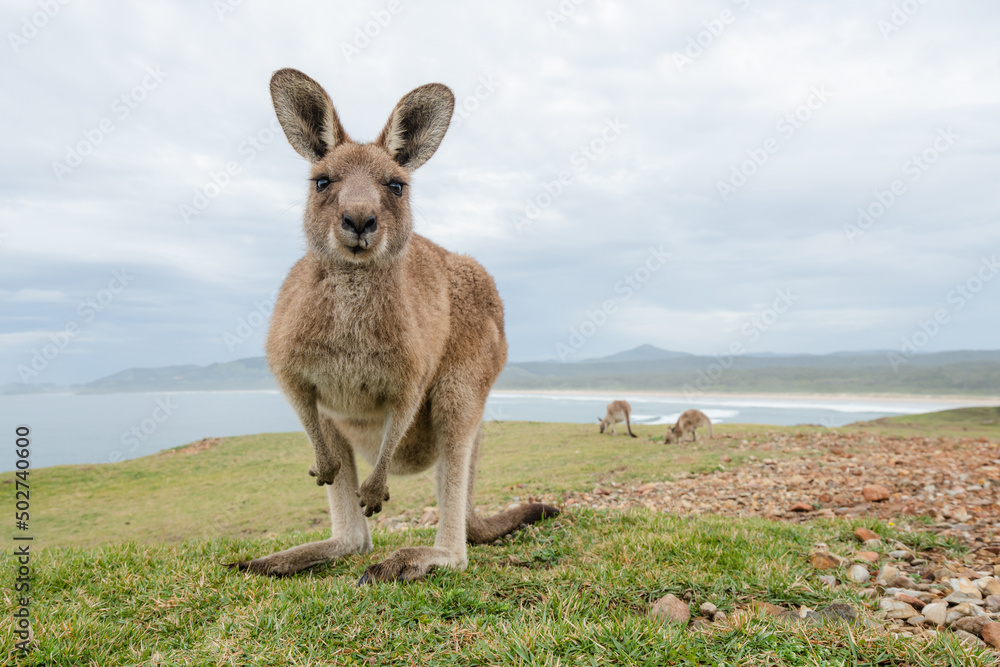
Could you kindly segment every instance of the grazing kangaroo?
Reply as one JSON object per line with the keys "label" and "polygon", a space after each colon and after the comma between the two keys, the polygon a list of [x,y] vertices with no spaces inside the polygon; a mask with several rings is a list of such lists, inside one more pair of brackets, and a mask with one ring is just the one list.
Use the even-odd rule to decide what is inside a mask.
{"label": "grazing kangaroo", "polygon": [[[559,509],[540,504],[525,504],[485,519],[475,513],[472,496],[482,434],[481,423],[488,391],[505,365],[507,351],[502,304],[491,276],[473,259],[447,251],[413,231],[409,194],[411,173],[431,157],[444,137],[453,111],[454,95],[444,84],[427,84],[401,98],[375,142],[355,144],[343,130],[329,96],[317,82],[295,69],[281,69],[272,76],[270,89],[277,117],[291,146],[311,163],[311,184],[304,215],[307,254],[290,269],[275,306],[266,345],[268,362],[282,390],[296,412],[315,451],[315,462],[307,472],[327,491],[332,521],[331,537],[230,566],[256,573],[284,576],[350,554],[367,552],[373,548],[367,521],[389,498],[386,475],[415,473],[436,465],[436,490],[440,513],[434,546],[402,548],[366,570],[358,583],[420,579],[437,566],[467,568],[466,542],[489,543],[526,524],[559,514]],[[359,488],[356,453],[370,462],[374,470]]]}
{"label": "grazing kangaroo", "polygon": [[713,429],[711,421],[702,411],[691,409],[683,412],[676,423],[672,428],[668,429],[665,438],[665,443],[679,442],[685,434],[690,433],[692,442],[696,441],[696,429],[702,426],[707,426],[710,438],[714,437]]}
{"label": "grazing kangaroo", "polygon": [[630,421],[631,406],[627,401],[617,400],[607,405],[607,410],[606,415],[603,419],[599,419],[600,427],[600,433],[605,433],[607,429],[611,429],[611,435],[616,435],[616,423],[625,422],[628,434],[635,439],[637,436],[631,432]]}

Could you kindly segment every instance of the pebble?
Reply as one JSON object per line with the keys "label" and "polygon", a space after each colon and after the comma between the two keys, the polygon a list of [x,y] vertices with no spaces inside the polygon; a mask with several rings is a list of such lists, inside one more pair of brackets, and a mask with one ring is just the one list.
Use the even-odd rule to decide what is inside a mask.
{"label": "pebble", "polygon": [[880,540],[879,535],[869,529],[862,527],[857,527],[854,532],[854,536],[858,538],[862,542],[867,542],[871,540]]}
{"label": "pebble", "polygon": [[962,630],[957,630],[955,633],[959,640],[968,645],[977,647],[983,645],[983,641],[974,635]]}
{"label": "pebble", "polygon": [[810,564],[815,568],[819,570],[835,569],[841,566],[842,562],[841,558],[825,551],[817,551],[810,555]]}
{"label": "pebble", "polygon": [[936,581],[943,581],[948,580],[956,576],[956,573],[949,569],[944,567],[936,569],[933,573],[933,579]]}
{"label": "pebble", "polygon": [[821,575],[819,578],[820,582],[824,585],[831,588],[836,587],[837,583],[837,578],[832,575]]}
{"label": "pebble", "polygon": [[855,564],[849,569],[848,574],[849,579],[855,583],[862,584],[868,581],[870,577],[870,574],[867,568],[863,565],[859,564]]}
{"label": "pebble", "polygon": [[981,598],[973,596],[963,592],[956,591],[945,597],[945,601],[953,605],[957,605],[965,603],[976,605],[981,605],[985,603]]}
{"label": "pebble", "polygon": [[896,619],[905,620],[920,615],[910,604],[897,600],[887,598],[880,601],[879,607],[886,615],[886,619]]}
{"label": "pebble", "polygon": [[971,616],[975,613],[972,611],[973,605],[967,603],[963,603],[949,609],[946,618],[946,624],[950,625],[959,619],[964,617]]}
{"label": "pebble", "polygon": [[898,569],[892,565],[886,564],[881,569],[876,577],[876,582],[881,582],[886,585],[897,577],[900,573]]}
{"label": "pebble", "polygon": [[924,625],[927,621],[926,617],[921,615],[917,615],[907,619],[907,624],[918,627]]}
{"label": "pebble", "polygon": [[879,559],[879,554],[874,551],[859,551],[855,553],[855,558],[861,560],[871,563],[876,563]]}
{"label": "pebble", "polygon": [[723,611],[719,611],[714,614],[713,621],[717,623],[725,623],[728,619],[728,615]]}
{"label": "pebble", "polygon": [[987,644],[996,649],[1000,649],[1000,622],[990,621],[983,625],[981,629],[982,638]]}
{"label": "pebble", "polygon": [[776,617],[784,615],[788,611],[782,607],[767,602],[753,601],[752,607],[763,612],[767,615]]}
{"label": "pebble", "polygon": [[986,616],[970,616],[958,619],[952,627],[957,630],[963,630],[972,634],[981,635],[982,629],[991,619]]}
{"label": "pebble", "polygon": [[654,602],[651,608],[651,613],[655,616],[659,617],[668,622],[686,624],[690,618],[690,610],[686,604],[675,596],[671,594],[668,594]]}
{"label": "pebble", "polygon": [[1000,595],[988,595],[985,601],[986,610],[992,612],[1000,611]]}
{"label": "pebble", "polygon": [[976,586],[980,589],[984,597],[993,596],[1000,596],[1000,580],[992,576],[987,576],[975,582]]}
{"label": "pebble", "polygon": [[789,508],[789,511],[794,512],[812,512],[815,508],[811,504],[804,502],[797,502]]}
{"label": "pebble", "polygon": [[710,625],[710,620],[706,618],[702,617],[698,617],[691,621],[689,628],[692,631],[701,629],[706,628]]}
{"label": "pebble", "polygon": [[896,597],[900,594],[912,597],[923,603],[936,601],[937,597],[933,592],[917,590],[909,588],[890,587],[885,589],[885,594],[888,596]]}
{"label": "pebble", "polygon": [[889,552],[889,557],[898,560],[909,560],[912,558],[912,554],[910,552],[903,550],[894,550]]}
{"label": "pebble", "polygon": [[890,492],[886,487],[879,485],[867,485],[862,488],[862,494],[867,501],[872,502],[882,502],[888,500],[890,496]]}
{"label": "pebble", "polygon": [[936,626],[942,626],[946,624],[948,611],[948,604],[945,602],[937,602],[926,605],[922,610],[922,615],[931,623]]}
{"label": "pebble", "polygon": [[952,590],[956,592],[960,592],[976,599],[982,599],[982,594],[979,588],[971,582],[969,578],[963,577],[951,578],[949,582]]}
{"label": "pebble", "polygon": [[914,582],[905,574],[899,574],[885,582],[886,586],[904,589],[909,589],[914,586]]}
{"label": "pebble", "polygon": [[857,619],[857,613],[850,605],[843,603],[834,603],[826,607],[815,612],[810,612],[810,614],[814,614],[823,620],[834,620],[838,619],[853,622]]}
{"label": "pebble", "polygon": [[712,619],[718,611],[717,606],[710,602],[705,602],[700,605],[699,609],[699,613],[703,616]]}
{"label": "pebble", "polygon": [[908,604],[918,610],[923,609],[926,603],[919,599],[905,593],[895,593],[894,598],[899,601]]}

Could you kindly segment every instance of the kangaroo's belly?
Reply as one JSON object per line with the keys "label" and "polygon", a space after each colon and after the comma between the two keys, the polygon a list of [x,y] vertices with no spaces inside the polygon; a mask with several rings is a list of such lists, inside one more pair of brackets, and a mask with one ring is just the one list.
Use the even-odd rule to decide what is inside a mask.
{"label": "kangaroo's belly", "polygon": [[[321,416],[328,418],[355,452],[373,467],[378,459],[384,435],[388,411],[384,405],[367,404],[365,410],[344,411],[344,405],[331,405],[319,399],[318,406]],[[389,468],[390,474],[413,474],[428,469],[439,457],[439,446],[433,435],[429,402],[425,401],[393,455]]]}

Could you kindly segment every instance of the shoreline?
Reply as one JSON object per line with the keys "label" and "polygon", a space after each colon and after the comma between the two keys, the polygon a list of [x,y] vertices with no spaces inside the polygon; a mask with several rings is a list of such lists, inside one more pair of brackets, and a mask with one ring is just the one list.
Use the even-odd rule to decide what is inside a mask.
{"label": "shoreline", "polygon": [[862,401],[874,400],[896,402],[913,402],[947,404],[961,403],[970,407],[993,406],[1000,406],[1000,396],[936,395],[909,394],[845,393],[832,394],[816,393],[751,393],[699,392],[696,396],[682,392],[639,390],[578,390],[556,389],[494,389],[490,395],[551,395],[605,397],[609,395],[678,398],[691,400],[708,399],[755,399]]}

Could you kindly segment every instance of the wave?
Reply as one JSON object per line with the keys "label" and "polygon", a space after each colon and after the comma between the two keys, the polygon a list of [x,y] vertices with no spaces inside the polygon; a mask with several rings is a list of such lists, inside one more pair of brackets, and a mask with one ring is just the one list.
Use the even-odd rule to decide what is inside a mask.
{"label": "wave", "polygon": [[[645,425],[670,425],[675,424],[682,412],[677,412],[672,414],[660,415],[654,415],[634,414],[630,417],[633,422]],[[740,414],[740,410],[707,409],[703,411],[713,423],[722,423],[732,419]]]}
{"label": "wave", "polygon": [[[629,395],[623,397],[635,406],[677,406],[681,410],[696,406],[714,419],[709,411],[745,408],[783,410],[825,410],[842,413],[912,414],[963,407],[960,403],[943,403],[936,401],[874,399],[870,402],[854,398],[836,399],[797,398],[724,397],[712,397],[696,398]],[[490,394],[491,399],[498,402],[533,400],[564,403],[575,402],[605,403],[622,399],[622,395],[587,395],[573,394],[515,393],[498,391]]]}

